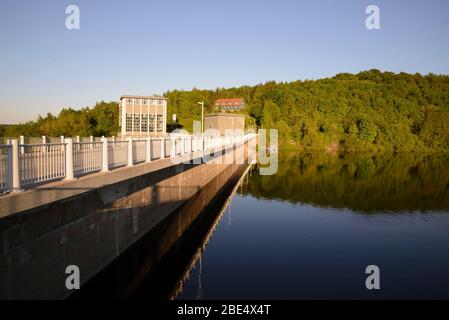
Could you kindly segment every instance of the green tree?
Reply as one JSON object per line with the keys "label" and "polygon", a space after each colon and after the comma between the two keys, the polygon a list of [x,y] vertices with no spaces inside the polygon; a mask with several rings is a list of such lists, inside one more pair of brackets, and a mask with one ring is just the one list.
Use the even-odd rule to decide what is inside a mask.
{"label": "green tree", "polygon": [[363,118],[361,119],[360,119],[357,126],[358,128],[358,137],[362,140],[369,141],[367,142],[372,142],[376,138],[377,132],[376,127],[373,123],[371,119],[367,118]]}

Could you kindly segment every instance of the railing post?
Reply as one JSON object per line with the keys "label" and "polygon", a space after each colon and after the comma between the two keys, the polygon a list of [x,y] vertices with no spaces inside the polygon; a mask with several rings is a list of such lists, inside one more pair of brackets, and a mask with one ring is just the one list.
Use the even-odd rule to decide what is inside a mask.
{"label": "railing post", "polygon": [[74,170],[73,151],[73,139],[71,138],[67,138],[69,139],[65,139],[66,147],[65,153],[66,165],[66,180],[73,180],[74,178]]}
{"label": "railing post", "polygon": [[[18,169],[20,164],[19,153],[17,149],[14,153],[14,145],[13,140],[9,140],[8,143],[10,145],[8,152],[8,186],[10,190],[7,191],[17,192],[21,191],[20,188],[20,173]],[[14,155],[15,152],[16,155]],[[17,148],[19,147],[18,145]]]}
{"label": "railing post", "polygon": [[[48,140],[46,136],[42,136],[42,142],[43,144],[47,144],[48,141],[46,140]],[[43,149],[43,152],[46,152],[47,148],[45,146]]]}
{"label": "railing post", "polygon": [[128,166],[133,166],[134,163],[133,158],[133,142],[132,137],[129,137],[128,140]]}
{"label": "railing post", "polygon": [[23,155],[25,150],[24,149],[23,145],[25,144],[25,139],[23,135],[21,135],[20,138],[20,147],[19,145],[20,150],[20,154]]}
{"label": "railing post", "polygon": [[13,139],[15,140],[11,140],[12,148],[12,154],[11,158],[12,162],[12,192],[18,192],[22,191],[22,189],[20,183],[20,166],[19,145],[19,140]]}
{"label": "railing post", "polygon": [[161,140],[161,146],[160,150],[161,154],[160,158],[163,159],[165,158],[165,137],[162,137]]}
{"label": "railing post", "polygon": [[172,137],[171,139],[172,145],[171,156],[174,157],[176,156],[176,139]]}
{"label": "railing post", "polygon": [[184,155],[185,153],[185,139],[183,138],[181,138],[181,155]]}
{"label": "railing post", "polygon": [[147,137],[146,142],[146,162],[151,162],[151,138],[149,137]]}
{"label": "railing post", "polygon": [[187,148],[186,153],[190,153],[192,150],[192,141],[189,136],[187,139]]}
{"label": "railing post", "polygon": [[108,154],[109,156],[108,147],[108,140],[104,138],[102,140],[103,145],[102,146],[102,172],[108,172],[109,170],[109,161]]}

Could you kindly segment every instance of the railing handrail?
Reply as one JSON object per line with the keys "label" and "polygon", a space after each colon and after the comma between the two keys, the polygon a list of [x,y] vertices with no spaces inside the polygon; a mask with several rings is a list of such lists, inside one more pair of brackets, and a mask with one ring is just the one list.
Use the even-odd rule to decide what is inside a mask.
{"label": "railing handrail", "polygon": [[[97,144],[102,144],[104,143],[100,141],[97,141],[93,142],[73,142],[73,144],[82,145]],[[113,142],[112,140],[111,142]]]}
{"label": "railing handrail", "polygon": [[64,143],[60,142],[61,143],[49,143],[33,144],[21,144],[18,146],[23,147],[44,146],[58,146],[67,145],[67,144],[65,141]]}
{"label": "railing handrail", "polygon": [[216,152],[217,148],[227,149],[230,145],[238,146],[258,135],[253,133],[236,136],[184,135],[145,137],[130,137],[118,140],[102,137],[102,141],[95,140],[87,141],[82,141],[78,139],[61,137],[61,142],[40,143],[24,143],[24,137],[10,140],[8,144],[0,144],[0,150],[3,150],[0,165],[0,192],[14,192],[21,191],[21,187],[50,182],[59,179],[74,179],[81,175],[100,171],[107,172],[112,169],[122,166],[133,166],[144,161],[149,162],[155,159],[163,159],[167,157],[176,157],[197,152],[212,151]]}

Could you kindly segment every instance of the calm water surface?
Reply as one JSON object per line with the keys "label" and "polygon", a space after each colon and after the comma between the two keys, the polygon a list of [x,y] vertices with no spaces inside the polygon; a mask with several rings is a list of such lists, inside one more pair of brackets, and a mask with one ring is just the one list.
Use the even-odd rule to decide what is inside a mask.
{"label": "calm water surface", "polygon": [[[147,299],[317,299],[449,298],[449,157],[441,155],[337,155],[281,153],[279,157],[279,170],[275,176],[259,176],[257,165],[241,178],[247,166],[230,167],[211,182],[178,211],[166,218],[137,245],[129,250],[103,272],[80,290],[79,297],[109,297]],[[365,287],[365,270],[368,265],[377,265],[380,269],[380,290],[368,291]],[[142,188],[139,194],[151,191]],[[151,214],[151,208],[141,208]]]}
{"label": "calm water surface", "polygon": [[[265,298],[284,299],[307,298],[449,298],[449,158],[445,156],[379,155],[333,156],[318,154],[303,155],[283,152],[280,156],[279,171],[275,176],[258,176],[257,166],[253,168],[231,199],[207,243],[186,270],[183,282],[179,281],[177,292],[172,296],[181,299],[216,299]],[[379,266],[381,274],[381,290],[369,291],[365,289],[365,267],[372,264]]]}

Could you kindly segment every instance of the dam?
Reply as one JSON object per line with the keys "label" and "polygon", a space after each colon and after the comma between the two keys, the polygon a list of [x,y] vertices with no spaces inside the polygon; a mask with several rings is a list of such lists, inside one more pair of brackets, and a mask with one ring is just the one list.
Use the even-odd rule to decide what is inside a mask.
{"label": "dam", "polygon": [[[143,144],[150,147],[144,151],[136,150],[137,144],[132,141],[128,143],[127,157],[120,160],[128,164],[111,169],[111,146],[102,141],[103,150],[98,151],[108,159],[100,158],[97,162],[108,166],[107,170],[99,170],[72,178],[71,173],[80,172],[72,169],[77,166],[64,160],[64,178],[23,187],[25,165],[7,165],[16,176],[19,171],[19,176],[6,181],[12,181],[11,192],[0,197],[0,298],[5,299],[63,299],[89,294],[98,282],[98,274],[111,268],[127,256],[130,248],[151,237],[150,245],[156,249],[153,256],[142,255],[146,259],[138,272],[129,277],[130,281],[120,290],[112,290],[120,297],[125,298],[133,295],[140,280],[160,261],[194,224],[201,212],[215,203],[223,191],[229,190],[250,166],[247,161],[225,161],[241,155],[248,161],[249,147],[256,143],[256,134],[228,141],[222,138],[194,145],[193,139],[182,139],[180,147],[174,142],[161,141],[159,151],[151,148],[151,141]],[[69,290],[66,285],[67,266],[76,266],[80,272],[81,290]],[[19,160],[28,159],[20,152],[27,147],[17,144],[11,148],[19,154]],[[77,147],[70,141],[64,145],[73,155]],[[50,149],[44,149],[46,153],[56,150],[56,156],[63,149],[59,145]],[[137,154],[148,161],[134,161]],[[170,224],[170,218],[177,217],[178,224]],[[176,288],[171,288],[168,296],[176,294]],[[39,160],[35,152],[27,156]],[[38,156],[44,159],[58,159],[54,157]],[[22,186],[15,190],[19,180]],[[165,224],[164,232],[158,231]]]}

